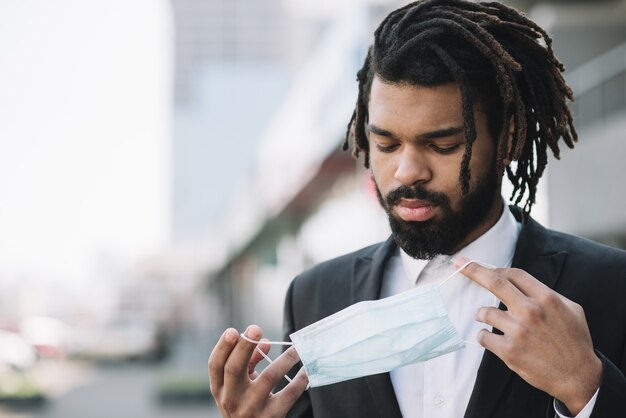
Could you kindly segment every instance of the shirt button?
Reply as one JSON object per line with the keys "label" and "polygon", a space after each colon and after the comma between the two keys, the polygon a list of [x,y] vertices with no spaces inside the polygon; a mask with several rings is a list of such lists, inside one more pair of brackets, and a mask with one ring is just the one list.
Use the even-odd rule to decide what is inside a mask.
{"label": "shirt button", "polygon": [[437,407],[441,407],[445,404],[445,400],[444,399],[441,395],[438,395],[434,397],[434,403]]}

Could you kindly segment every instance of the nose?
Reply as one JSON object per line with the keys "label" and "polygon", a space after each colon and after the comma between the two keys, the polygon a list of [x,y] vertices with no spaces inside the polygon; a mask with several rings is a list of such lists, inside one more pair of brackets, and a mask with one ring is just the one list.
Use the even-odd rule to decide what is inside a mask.
{"label": "nose", "polygon": [[426,183],[432,179],[432,171],[428,162],[427,158],[418,151],[407,147],[398,158],[398,165],[394,175],[395,179],[404,185],[409,186],[416,184],[421,184]]}

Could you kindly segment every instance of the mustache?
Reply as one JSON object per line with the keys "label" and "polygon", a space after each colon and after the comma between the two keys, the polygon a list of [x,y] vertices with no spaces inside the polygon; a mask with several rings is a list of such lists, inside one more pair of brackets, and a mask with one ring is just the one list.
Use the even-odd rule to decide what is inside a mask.
{"label": "mustache", "polygon": [[390,207],[397,204],[402,199],[416,199],[435,205],[442,205],[448,202],[447,196],[443,193],[430,191],[421,186],[408,186],[402,185],[387,194],[384,199],[386,204]]}

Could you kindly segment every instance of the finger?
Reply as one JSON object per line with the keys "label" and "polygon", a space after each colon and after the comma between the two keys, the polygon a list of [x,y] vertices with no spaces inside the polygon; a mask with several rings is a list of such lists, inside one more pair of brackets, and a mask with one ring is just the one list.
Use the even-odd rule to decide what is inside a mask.
{"label": "finger", "polygon": [[497,308],[493,307],[482,307],[476,312],[475,317],[476,320],[496,328],[505,333],[514,323],[512,318],[510,312],[501,310]]}
{"label": "finger", "polygon": [[475,262],[469,262],[470,260],[463,258],[459,258],[455,263],[455,267],[461,269],[461,273],[481,286],[487,289],[498,298],[506,305],[518,305],[526,296],[501,272],[491,269],[486,268]]}
{"label": "finger", "polygon": [[308,377],[303,366],[301,368],[290,383],[281,390],[275,394],[272,400],[272,411],[276,413],[276,415],[284,416],[289,409],[294,405],[297,400],[308,387],[309,383]]}
{"label": "finger", "polygon": [[[243,338],[238,338],[238,341],[227,360],[224,366],[224,387],[227,389],[235,389],[248,379],[247,369],[253,352],[257,344],[249,341]],[[260,339],[262,335],[261,328],[255,325],[250,325],[244,333],[249,338],[256,341]]]}
{"label": "finger", "polygon": [[533,296],[539,293],[550,289],[550,288],[525,271],[517,268],[497,268],[495,271],[508,277],[511,282],[523,293],[528,296]]}
{"label": "finger", "polygon": [[486,349],[490,351],[504,361],[501,354],[504,350],[504,348],[507,343],[506,336],[502,335],[496,334],[485,329],[482,329],[477,335],[476,339],[478,343]]}
{"label": "finger", "polygon": [[[253,353],[248,366],[248,374],[252,376],[255,372],[255,369],[258,363],[265,358],[261,353],[261,352],[267,355],[271,349],[271,345],[267,344],[263,344],[261,341],[257,346]],[[255,374],[251,379],[256,377]]]}
{"label": "finger", "polygon": [[210,355],[208,363],[209,378],[212,392],[215,395],[224,384],[224,368],[225,364],[237,342],[238,338],[238,332],[232,328],[228,328],[222,335]]}
{"label": "finger", "polygon": [[262,371],[254,382],[254,384],[258,391],[258,393],[269,393],[275,385],[283,378],[300,359],[295,347],[291,346],[286,350],[271,364]]}

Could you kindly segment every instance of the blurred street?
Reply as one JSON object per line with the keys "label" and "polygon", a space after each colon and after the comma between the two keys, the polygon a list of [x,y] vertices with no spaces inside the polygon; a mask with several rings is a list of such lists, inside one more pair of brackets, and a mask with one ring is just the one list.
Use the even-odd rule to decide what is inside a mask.
{"label": "blurred street", "polygon": [[84,383],[56,399],[51,399],[41,407],[35,407],[28,409],[9,410],[5,407],[0,407],[0,417],[5,418],[164,418],[168,417],[177,418],[217,418],[219,415],[213,403],[204,402],[176,405],[162,404],[157,398],[156,391],[158,370],[148,364],[119,364],[108,366],[98,366],[91,371],[90,375]]}
{"label": "blurred street", "polygon": [[57,389],[47,391],[51,397],[41,406],[11,408],[0,403],[0,418],[207,418],[216,418],[220,416],[214,403],[205,396],[201,399],[179,400],[164,402],[159,399],[165,380],[180,380],[180,376],[186,376],[186,383],[178,383],[179,387],[193,385],[194,391],[209,394],[209,387],[206,369],[206,359],[208,355],[206,344],[193,338],[181,338],[175,346],[173,351],[166,361],[159,363],[144,361],[126,361],[98,364],[70,361],[54,365],[50,364],[40,373],[48,376],[38,379],[47,381],[46,385]]}

